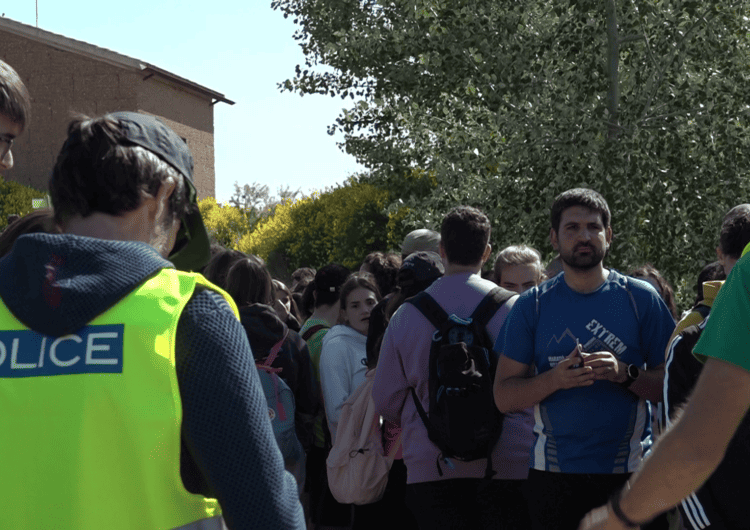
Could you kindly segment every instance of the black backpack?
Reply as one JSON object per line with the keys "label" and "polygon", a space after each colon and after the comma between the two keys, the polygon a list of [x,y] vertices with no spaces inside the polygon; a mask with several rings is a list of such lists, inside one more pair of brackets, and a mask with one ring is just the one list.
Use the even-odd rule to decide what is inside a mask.
{"label": "black backpack", "polygon": [[405,301],[416,307],[431,323],[437,330],[433,335],[429,361],[429,418],[412,388],[412,396],[418,412],[427,430],[429,439],[441,450],[437,463],[438,475],[444,475],[440,466],[441,458],[450,466],[449,458],[465,461],[487,458],[486,478],[493,476],[491,453],[501,434],[503,416],[494,404],[493,389],[496,363],[492,355],[493,344],[486,330],[486,325],[505,302],[515,294],[497,286],[486,295],[469,318],[465,319],[447,313],[429,294],[423,292]]}

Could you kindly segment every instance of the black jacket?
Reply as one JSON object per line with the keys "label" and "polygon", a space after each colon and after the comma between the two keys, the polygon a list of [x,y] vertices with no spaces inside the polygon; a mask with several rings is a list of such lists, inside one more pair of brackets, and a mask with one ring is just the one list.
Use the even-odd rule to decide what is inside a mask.
{"label": "black jacket", "polygon": [[283,339],[282,347],[271,366],[275,368],[281,368],[279,375],[291,389],[295,397],[295,415],[297,436],[307,451],[312,444],[313,422],[321,407],[321,400],[313,369],[307,344],[296,332],[288,328],[286,324],[280,320],[272,307],[261,304],[253,304],[239,308],[241,323],[247,334],[256,361],[263,361],[273,346]]}
{"label": "black jacket", "polygon": [[[688,528],[699,530],[706,528],[713,530],[736,530],[747,529],[750,524],[750,507],[747,501],[750,495],[750,418],[746,415],[737,430],[728,447],[724,458],[719,466],[700,489],[682,501],[680,508],[683,520]],[[696,359],[692,352],[706,324],[707,319],[697,325],[689,326],[674,338],[668,351],[665,384],[665,412],[671,419],[688,400],[703,368],[703,364]]]}

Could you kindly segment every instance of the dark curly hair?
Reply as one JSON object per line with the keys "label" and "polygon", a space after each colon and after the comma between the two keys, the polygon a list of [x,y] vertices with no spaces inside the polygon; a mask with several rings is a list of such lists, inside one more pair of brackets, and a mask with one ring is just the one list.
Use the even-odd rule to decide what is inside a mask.
{"label": "dark curly hair", "polygon": [[720,232],[720,248],[722,253],[733,259],[739,259],[744,248],[750,241],[750,204],[742,204],[732,208],[725,216],[723,220]]}
{"label": "dark curly hair", "polygon": [[381,294],[386,295],[390,293],[395,289],[399,270],[401,265],[402,259],[400,255],[393,253],[373,252],[366,257],[362,265],[367,272],[373,275]]}
{"label": "dark curly hair", "polygon": [[580,206],[599,213],[602,219],[602,223],[605,229],[610,226],[611,216],[610,210],[606,201],[601,194],[593,190],[584,188],[575,188],[563,192],[556,197],[550,211],[550,219],[551,227],[556,233],[559,232],[559,228],[562,212],[569,208],[576,206]]}
{"label": "dark curly hair", "polygon": [[139,146],[128,145],[117,121],[107,116],[93,118],[78,116],[68,126],[68,137],[59,154],[49,182],[49,189],[54,209],[56,222],[63,226],[71,218],[76,216],[87,217],[96,212],[117,215],[137,209],[141,204],[143,194],[155,197],[162,183],[170,177],[174,179],[177,186],[171,196],[169,204],[172,218],[183,217],[197,209],[197,205],[189,203],[188,191],[181,174],[158,156]]}

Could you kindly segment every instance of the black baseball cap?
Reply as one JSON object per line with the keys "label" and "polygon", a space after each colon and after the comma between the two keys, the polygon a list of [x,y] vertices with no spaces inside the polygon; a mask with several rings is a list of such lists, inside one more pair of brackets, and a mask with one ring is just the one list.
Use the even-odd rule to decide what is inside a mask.
{"label": "black baseball cap", "polygon": [[[187,187],[190,204],[197,204],[197,192],[193,182],[194,163],[186,142],[160,120],[154,116],[132,112],[125,111],[108,114],[107,116],[118,122],[123,135],[127,142],[144,148],[158,156],[182,174]],[[194,212],[183,216],[174,247],[168,258],[180,271],[200,271],[210,260],[210,244],[208,234],[199,211],[196,207]]]}
{"label": "black baseball cap", "polygon": [[437,253],[429,251],[418,251],[412,253],[404,259],[398,274],[398,285],[405,288],[418,284],[428,285],[445,274],[445,270],[441,258]]}

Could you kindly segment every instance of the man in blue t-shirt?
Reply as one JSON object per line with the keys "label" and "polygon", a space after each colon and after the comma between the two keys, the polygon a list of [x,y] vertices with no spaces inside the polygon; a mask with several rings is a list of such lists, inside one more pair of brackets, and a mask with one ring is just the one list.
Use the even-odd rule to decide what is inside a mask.
{"label": "man in blue t-shirt", "polygon": [[503,413],[534,407],[536,440],[532,450],[528,483],[529,502],[534,508],[534,529],[576,529],[581,517],[592,508],[604,503],[634,472],[651,444],[650,403],[661,401],[664,372],[664,352],[675,323],[657,292],[649,284],[604,268],[603,261],[612,238],[609,206],[599,193],[586,189],[571,189],[558,196],[551,209],[551,244],[560,254],[564,272],[521,296],[509,315],[495,348],[500,354],[494,390],[496,404]]}

